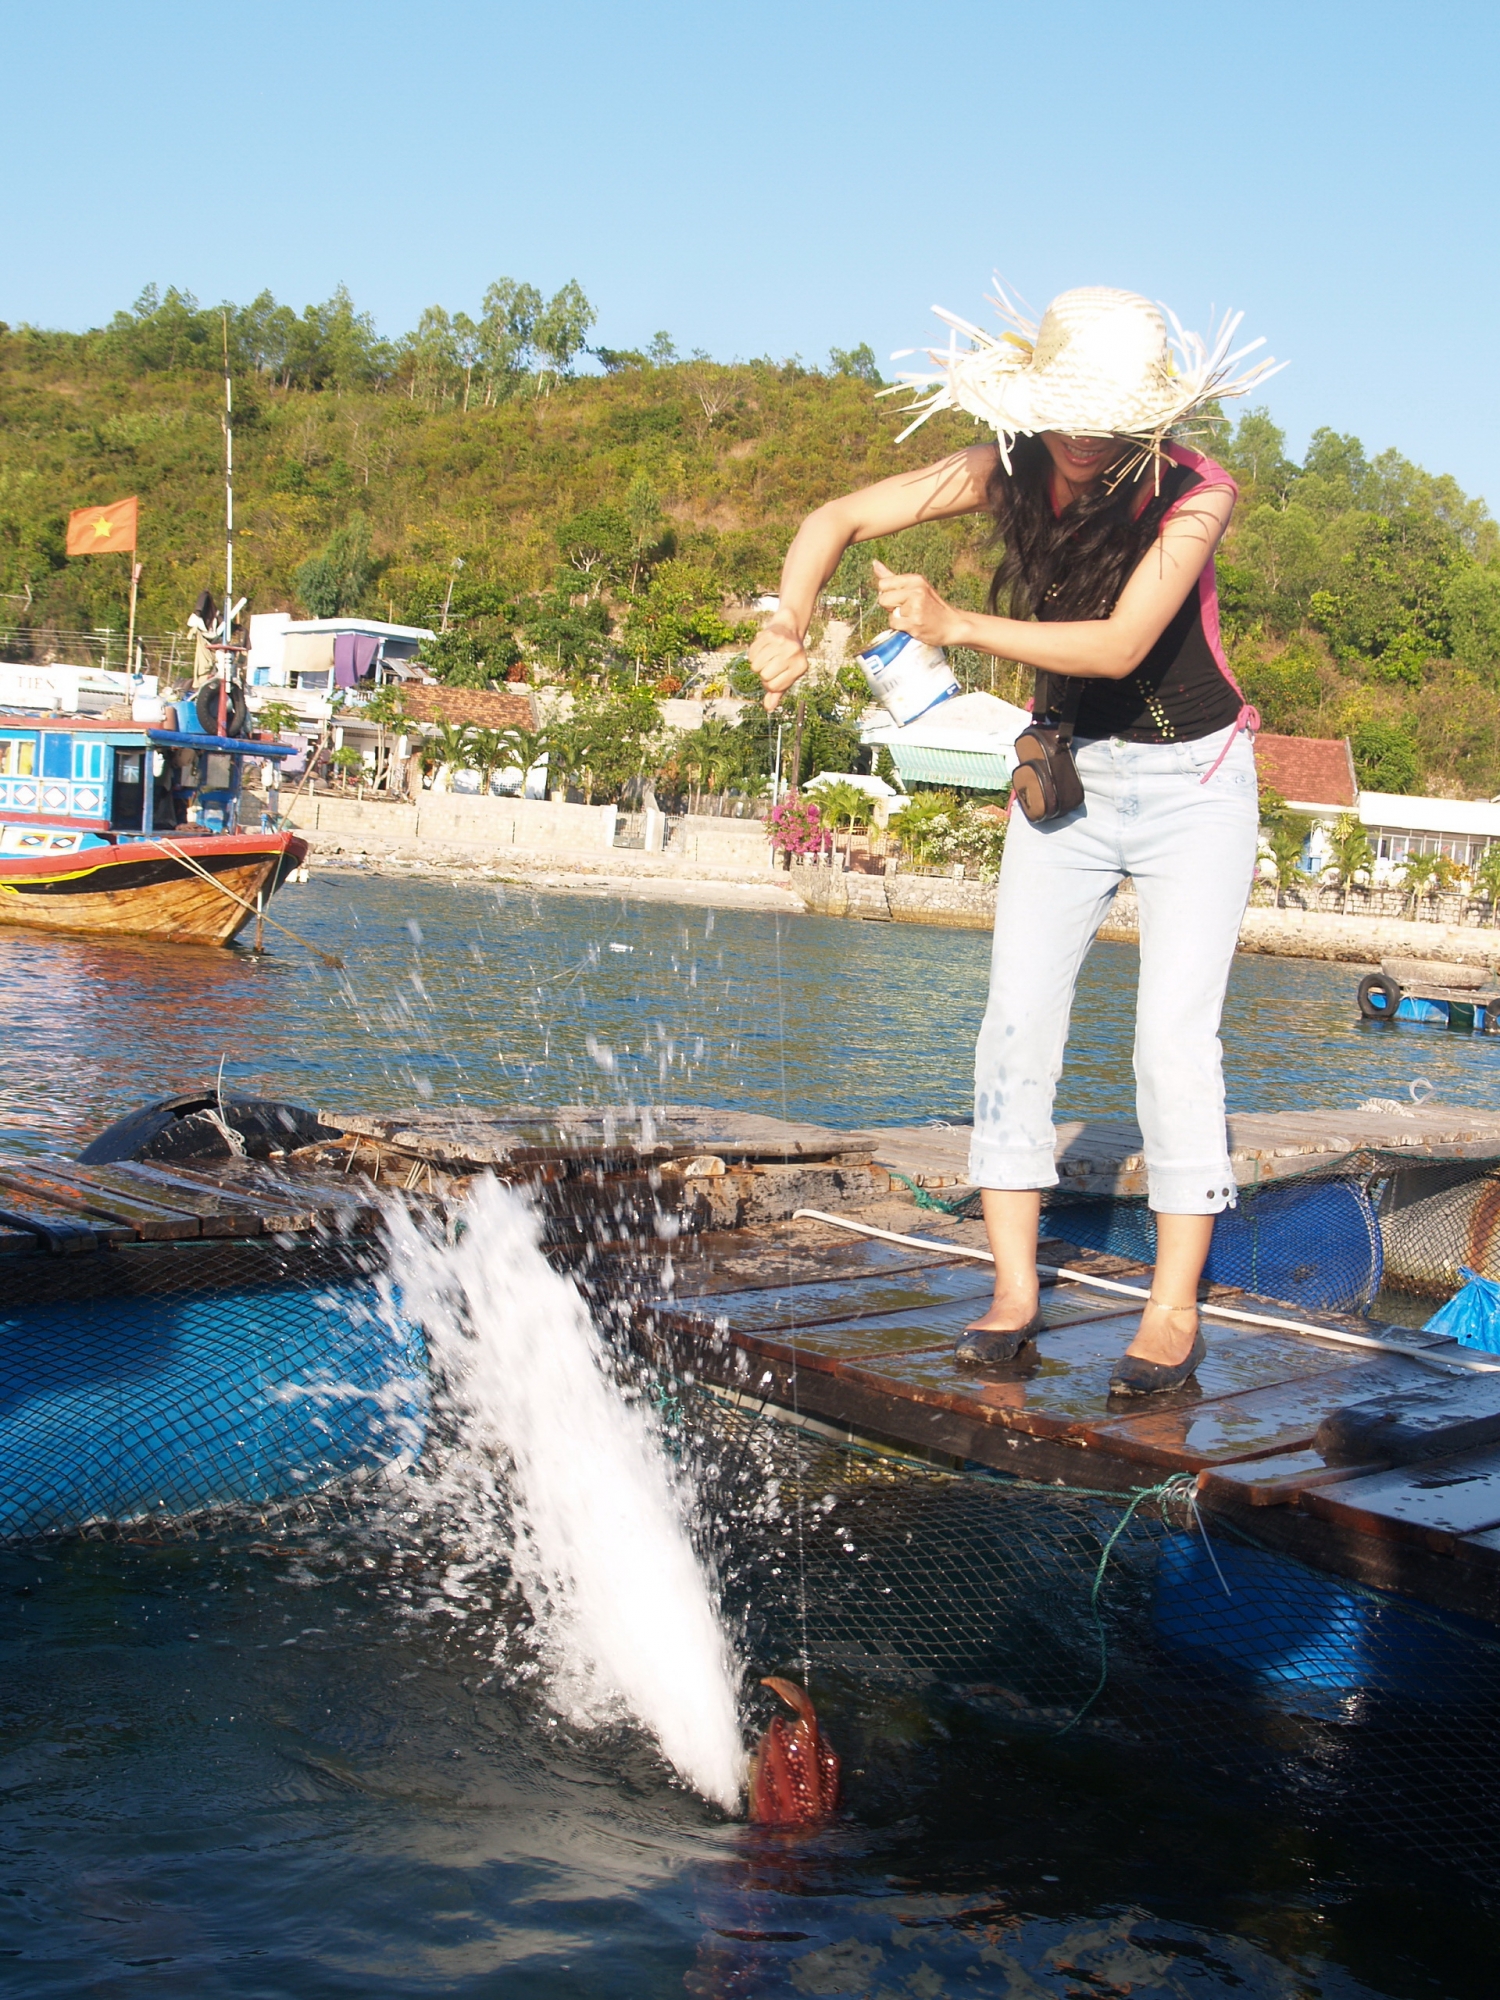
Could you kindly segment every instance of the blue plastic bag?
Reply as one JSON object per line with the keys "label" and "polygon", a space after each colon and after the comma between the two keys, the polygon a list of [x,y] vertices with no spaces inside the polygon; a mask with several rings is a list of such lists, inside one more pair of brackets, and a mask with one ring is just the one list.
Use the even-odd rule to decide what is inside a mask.
{"label": "blue plastic bag", "polygon": [[1464,1267],[1459,1267],[1466,1284],[1426,1324],[1425,1330],[1441,1334],[1467,1347],[1500,1354],[1500,1283],[1483,1277]]}

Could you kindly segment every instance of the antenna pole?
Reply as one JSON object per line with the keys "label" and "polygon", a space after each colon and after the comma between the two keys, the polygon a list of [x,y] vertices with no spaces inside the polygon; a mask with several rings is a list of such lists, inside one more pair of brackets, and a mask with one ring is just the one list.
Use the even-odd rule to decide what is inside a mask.
{"label": "antenna pole", "polygon": [[225,403],[223,424],[225,440],[226,575],[220,658],[217,734],[222,738],[227,730],[229,679],[233,659],[229,650],[231,639],[231,615],[234,602],[234,521],[233,491],[232,392],[228,339],[227,310],[222,315]]}

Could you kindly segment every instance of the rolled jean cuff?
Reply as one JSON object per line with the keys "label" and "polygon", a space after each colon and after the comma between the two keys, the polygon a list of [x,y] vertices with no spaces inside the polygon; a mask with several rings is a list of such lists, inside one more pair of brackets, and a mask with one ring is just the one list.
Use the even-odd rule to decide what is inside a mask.
{"label": "rolled jean cuff", "polygon": [[1010,1191],[1028,1191],[1046,1189],[1059,1185],[1053,1144],[1031,1149],[1004,1147],[983,1142],[977,1138],[971,1140],[968,1169],[970,1184],[982,1188]]}
{"label": "rolled jean cuff", "polygon": [[1237,1205],[1237,1188],[1233,1172],[1225,1161],[1216,1166],[1165,1170],[1148,1167],[1148,1206],[1155,1213],[1194,1215],[1214,1215]]}

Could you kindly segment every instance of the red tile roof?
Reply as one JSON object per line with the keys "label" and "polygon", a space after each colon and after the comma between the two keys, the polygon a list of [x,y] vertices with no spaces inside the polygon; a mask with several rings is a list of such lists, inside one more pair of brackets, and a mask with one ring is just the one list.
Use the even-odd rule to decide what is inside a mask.
{"label": "red tile roof", "polygon": [[1284,799],[1300,803],[1345,808],[1357,806],[1358,792],[1349,739],[1309,739],[1260,731],[1254,742],[1259,781],[1279,793]]}
{"label": "red tile roof", "polygon": [[416,721],[429,723],[445,721],[456,727],[467,725],[492,729],[520,728],[529,731],[535,728],[535,718],[530,695],[440,686],[415,686],[409,683],[403,689],[407,713]]}

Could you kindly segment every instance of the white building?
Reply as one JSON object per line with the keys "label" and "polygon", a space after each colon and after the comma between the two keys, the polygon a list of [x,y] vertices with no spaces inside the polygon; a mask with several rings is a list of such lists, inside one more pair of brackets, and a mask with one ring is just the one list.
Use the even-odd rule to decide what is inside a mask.
{"label": "white building", "polygon": [[1500,801],[1483,802],[1359,792],[1359,815],[1377,855],[1377,880],[1383,863],[1386,870],[1395,870],[1409,855],[1442,854],[1471,870],[1490,847],[1500,841]]}
{"label": "white building", "polygon": [[[349,616],[317,620],[298,620],[283,612],[251,615],[247,678],[250,688],[285,690],[284,697],[308,697],[307,719],[327,719],[332,695],[341,684],[351,693],[393,680],[428,682],[432,677],[415,664],[420,642],[437,637],[432,630]],[[303,704],[292,698],[291,705],[302,710]]]}

